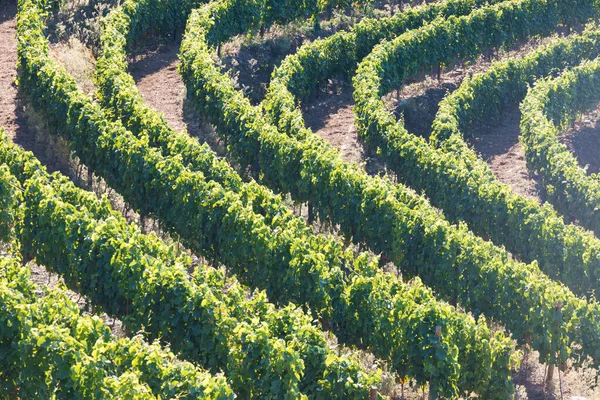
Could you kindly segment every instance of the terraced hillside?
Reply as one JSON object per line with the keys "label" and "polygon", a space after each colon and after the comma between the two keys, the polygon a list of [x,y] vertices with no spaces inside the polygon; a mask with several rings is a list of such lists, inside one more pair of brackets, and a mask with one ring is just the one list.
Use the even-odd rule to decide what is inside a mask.
{"label": "terraced hillside", "polygon": [[[0,239],[4,246],[0,290],[7,306],[0,310],[6,331],[0,330],[0,346],[9,356],[0,368],[7,398],[61,397],[104,398],[115,393],[128,397],[320,399],[415,398],[536,398],[599,395],[600,307],[594,292],[600,287],[600,232],[597,176],[581,166],[561,138],[598,106],[600,85],[600,7],[592,0],[441,0],[409,6],[386,1],[286,0],[139,0],[74,2],[63,0],[19,0],[17,5],[5,5],[0,25],[2,81],[0,144]],[[84,297],[87,310],[73,302],[63,287],[51,290],[30,281],[29,267],[61,276],[69,292]],[[124,338],[117,342],[103,321],[88,312],[122,321]],[[43,356],[46,347],[60,346],[59,359]],[[482,148],[509,160],[496,163]],[[65,48],[84,57],[75,63]]]}

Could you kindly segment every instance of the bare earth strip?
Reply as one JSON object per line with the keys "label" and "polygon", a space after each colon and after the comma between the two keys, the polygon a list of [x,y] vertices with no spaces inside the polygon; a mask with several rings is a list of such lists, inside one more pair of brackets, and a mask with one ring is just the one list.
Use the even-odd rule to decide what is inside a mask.
{"label": "bare earth strip", "polygon": [[183,113],[183,105],[186,91],[183,83],[179,76],[177,69],[179,62],[177,57],[178,49],[176,45],[170,45],[168,46],[161,46],[158,50],[149,53],[138,60],[130,64],[130,71],[136,82],[136,84],[148,106],[154,109],[159,110],[164,114],[166,120],[173,129],[180,130],[187,128]]}
{"label": "bare earth strip", "polygon": [[13,139],[15,137],[20,124],[20,115],[17,115],[17,90],[14,83],[17,76],[16,70],[17,56],[16,54],[17,42],[15,37],[16,33],[16,25],[15,21],[16,9],[16,4],[3,0],[0,4],[0,126],[5,128]]}
{"label": "bare earth strip", "polygon": [[494,174],[499,181],[511,187],[515,193],[528,197],[540,202],[541,198],[536,177],[531,174],[527,166],[523,149],[518,139],[520,134],[520,111],[512,110],[504,115],[499,123],[492,126],[475,128],[466,136],[467,140],[487,163]]}
{"label": "bare earth strip", "polygon": [[133,77],[145,103],[152,109],[162,112],[170,127],[178,131],[186,129],[190,135],[198,138],[201,143],[206,142],[219,154],[223,155],[224,150],[212,127],[206,124],[186,100],[186,89],[177,69],[179,62],[178,57],[179,43],[171,42],[160,46],[156,49],[136,56],[129,66],[129,71]]}
{"label": "bare earth strip", "polygon": [[[16,85],[17,73],[16,11],[17,13],[16,0],[0,0],[0,127],[4,128],[11,139],[25,149],[33,152],[36,156],[47,168],[49,172],[60,170],[70,176],[69,169],[64,160],[57,157],[53,150],[49,149],[48,140],[36,140],[35,130],[31,129],[29,124],[41,124],[41,122],[28,120],[25,115],[32,116],[26,111]],[[67,154],[63,159],[69,159]]]}
{"label": "bare earth strip", "polygon": [[329,95],[325,95],[320,98],[308,102],[303,108],[303,112],[307,126],[313,130],[316,134],[326,140],[333,146],[337,148],[345,161],[358,164],[364,163],[366,158],[363,145],[361,143],[354,123],[355,119],[353,107],[352,91],[350,87],[346,86],[341,89],[341,93]]}

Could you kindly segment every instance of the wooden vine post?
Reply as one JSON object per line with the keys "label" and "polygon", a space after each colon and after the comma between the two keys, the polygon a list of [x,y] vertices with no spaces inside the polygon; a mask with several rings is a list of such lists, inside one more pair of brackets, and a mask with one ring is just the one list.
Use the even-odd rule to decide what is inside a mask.
{"label": "wooden vine post", "polygon": [[555,364],[557,361],[556,355],[558,351],[558,347],[560,346],[560,322],[562,319],[562,303],[558,302],[555,306],[554,325],[554,336],[552,346],[552,354],[550,359],[550,363],[548,367],[548,370],[546,382],[546,386],[550,386],[552,382],[553,378]]}
{"label": "wooden vine post", "polygon": [[93,189],[93,173],[91,169],[92,168],[88,168],[87,173],[87,185],[90,191],[94,190]]}
{"label": "wooden vine post", "polygon": [[307,212],[308,214],[308,220],[307,222],[311,227],[314,221],[314,217],[313,204],[310,202],[308,202]]}
{"label": "wooden vine post", "polygon": [[[441,343],[441,335],[442,327],[438,325],[438,326],[435,327],[436,343],[435,342],[436,347],[440,345]],[[433,377],[430,377],[429,397],[428,395],[429,400],[433,400],[437,399],[437,397],[434,391],[433,382],[432,384]]]}
{"label": "wooden vine post", "polygon": [[371,387],[370,392],[369,400],[375,400],[377,399],[378,391],[377,387]]}
{"label": "wooden vine post", "polygon": [[146,234],[147,233],[146,228],[146,215],[143,211],[142,213],[141,211],[139,219],[139,223],[141,228],[141,232],[144,234]]}

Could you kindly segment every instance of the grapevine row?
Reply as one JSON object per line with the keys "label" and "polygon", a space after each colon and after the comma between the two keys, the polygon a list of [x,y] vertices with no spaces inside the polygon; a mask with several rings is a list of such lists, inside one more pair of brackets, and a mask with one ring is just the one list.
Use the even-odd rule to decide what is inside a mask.
{"label": "grapevine row", "polygon": [[290,135],[303,137],[311,133],[305,127],[302,115],[298,107],[299,99],[307,96],[317,90],[316,84],[332,77],[339,76],[348,77],[356,68],[360,60],[367,56],[380,41],[392,39],[407,31],[419,28],[432,22],[454,16],[467,15],[477,8],[490,2],[486,0],[445,0],[412,8],[388,18],[378,19],[365,19],[349,31],[339,32],[325,39],[319,39],[300,48],[296,53],[289,56],[274,70],[265,100],[262,104],[262,108],[269,120],[282,131]]}
{"label": "grapevine row", "polygon": [[279,310],[267,302],[263,292],[248,299],[246,290],[233,279],[224,279],[223,273],[208,267],[198,267],[191,280],[187,277],[191,259],[175,256],[173,248],[165,245],[155,237],[140,234],[137,228],[127,225],[121,215],[113,211],[106,217],[98,220],[96,213],[87,209],[108,207],[84,195],[78,196],[80,202],[68,203],[57,195],[57,191],[70,192],[78,191],[65,179],[52,180],[39,166],[39,162],[7,142],[3,137],[2,161],[23,175],[24,171],[31,176],[19,183],[25,188],[23,211],[24,221],[18,233],[24,255],[58,273],[112,316],[122,317],[129,331],[145,330],[151,337],[169,342],[178,354],[213,369],[226,371],[236,395],[245,396],[261,396],[276,398],[301,396],[299,390],[318,391],[330,396],[340,395],[359,398],[365,395],[376,377],[367,375],[353,358],[338,357],[328,348],[322,333],[312,326],[312,319],[293,305]]}
{"label": "grapevine row", "polygon": [[20,398],[51,398],[68,399],[77,398],[100,399],[114,396],[141,399],[175,398],[188,399],[234,399],[233,392],[224,378],[212,376],[196,368],[192,364],[174,360],[174,356],[156,344],[147,344],[140,337],[116,340],[98,317],[82,316],[77,304],[67,298],[63,289],[57,289],[39,298],[29,277],[29,271],[14,260],[3,258],[0,262],[0,324],[0,349],[3,355],[0,380],[0,396],[16,396]]}
{"label": "grapevine row", "polygon": [[[0,257],[0,352],[3,356],[0,371],[0,396],[18,396],[22,398],[48,398],[52,396],[59,398],[103,398],[108,395],[119,394],[143,398],[176,397],[184,399],[198,398],[223,399],[234,399],[233,392],[223,377],[213,376],[185,362],[174,362],[174,354],[164,350],[157,344],[147,344],[139,336],[129,339],[116,340],[98,317],[82,316],[78,305],[69,299],[63,289],[59,287],[41,297],[30,276],[29,269],[21,265],[20,255]],[[12,176],[6,166],[2,165],[0,169],[0,199],[5,206],[0,224],[0,234],[4,243],[11,242],[11,247],[15,246],[13,233],[14,225],[19,219],[18,207],[21,199],[18,180]]]}
{"label": "grapevine row", "polygon": [[[510,344],[500,335],[491,336],[484,324],[476,325],[473,319],[457,313],[453,308],[437,303],[430,292],[417,285],[405,285],[393,277],[373,272],[364,259],[357,260],[357,275],[350,274],[346,278],[340,269],[319,267],[319,256],[305,253],[311,242],[304,239],[291,248],[303,261],[299,264],[290,264],[287,270],[271,272],[273,279],[264,276],[265,268],[247,268],[254,274],[264,274],[255,281],[280,285],[280,294],[293,288],[284,278],[289,275],[301,290],[314,291],[325,300],[323,311],[339,322],[339,332],[346,332],[346,343],[351,341],[372,346],[378,352],[394,358],[390,360],[400,372],[416,377],[423,383],[433,376],[425,371],[437,370],[436,383],[440,394],[457,392],[458,365],[476,369],[472,373],[461,375],[460,388],[466,390],[475,387],[482,391],[500,388],[500,392],[509,390]],[[210,190],[205,190],[208,196],[198,195],[203,184],[216,191],[220,188],[216,183],[205,184],[198,173],[193,174],[183,168],[176,158],[164,159],[116,124],[107,123],[101,111],[76,89],[74,82],[54,65],[44,52],[35,54],[21,52],[22,56],[34,56],[29,60],[23,59],[21,65],[25,73],[21,82],[26,90],[39,96],[32,96],[37,108],[45,114],[51,126],[61,127],[73,144],[77,155],[112,185],[121,190],[127,200],[138,199],[137,204],[144,205],[148,198],[167,199],[159,210],[165,215],[177,218],[187,231],[182,237],[197,237],[202,216],[197,212],[205,204],[215,204],[236,215],[240,208],[238,201],[222,201],[210,203]],[[235,255],[235,251],[255,251],[267,265],[278,265],[268,251],[271,245],[278,243],[277,236],[265,236],[269,230],[254,231],[245,221],[259,224],[262,220],[247,213],[245,218],[225,218],[219,223],[220,229],[210,233],[215,235],[224,229],[223,238],[233,235],[252,244],[241,246],[236,242],[230,242],[232,247],[223,253]],[[381,297],[399,311],[395,314],[387,315],[390,309],[364,295],[364,291],[358,288],[381,287]],[[444,334],[441,346],[432,345],[436,323],[432,321],[443,321]],[[471,363],[458,363],[457,359],[479,360]],[[380,325],[382,330],[373,330],[368,323]],[[226,223],[240,223],[245,226],[236,225],[228,229]],[[305,284],[307,279],[314,280],[318,284]],[[254,259],[242,253],[241,259]],[[131,184],[132,179],[139,179],[139,184]],[[212,212],[211,216],[219,216],[219,212]],[[400,321],[397,325],[391,324],[392,320]],[[257,240],[261,240],[264,246],[257,245]],[[192,186],[181,184],[190,181]],[[473,348],[473,341],[480,344]],[[365,311],[375,309],[378,313]]]}
{"label": "grapevine row", "polygon": [[[566,226],[551,208],[537,206],[534,202],[514,194],[508,187],[498,184],[486,164],[480,160],[465,145],[460,158],[450,155],[446,156],[429,148],[426,142],[403,131],[402,140],[394,139],[401,149],[391,146],[387,160],[393,170],[401,171],[400,177],[414,188],[425,191],[435,203],[446,211],[451,219],[463,218],[475,232],[482,235],[491,235],[493,239],[519,254],[526,261],[538,260],[549,275],[559,276],[579,293],[588,294],[598,283],[596,271],[599,267],[600,242],[588,233],[574,226]],[[339,33],[330,38],[304,46],[294,55],[288,57],[274,73],[263,109],[272,122],[289,135],[306,135],[311,132],[306,129],[294,96],[306,96],[317,82],[338,74],[347,75],[356,63],[376,41],[368,38],[378,32],[388,32],[382,20],[377,26],[369,21],[358,25],[351,33]],[[500,90],[494,91],[495,97],[487,96],[472,107],[468,98],[461,99],[460,109],[445,109],[467,92],[459,90],[443,101],[431,137],[433,142],[438,135],[450,135],[459,123],[464,125],[469,122],[476,105],[481,119],[488,118],[493,104],[512,101],[512,96]],[[597,42],[592,28],[582,38],[577,39],[562,61],[557,59],[557,66],[548,64],[547,68],[561,68],[582,58],[597,55]],[[424,47],[408,53],[409,65],[427,51]],[[407,13],[427,13],[435,4],[411,11]],[[413,168],[407,168],[407,162],[415,163]],[[350,51],[361,46],[366,50]],[[396,65],[400,68],[405,67],[405,62]],[[401,19],[405,12],[393,18]],[[376,31],[369,31],[372,25]]]}
{"label": "grapevine row", "polygon": [[[463,143],[445,142],[444,151],[454,147],[455,154],[460,147],[460,159],[453,154],[446,156],[430,148],[426,142],[400,129],[401,139],[394,138],[396,146],[390,145],[387,161],[390,167],[400,173],[400,178],[416,189],[425,191],[436,205],[444,209],[451,220],[463,219],[476,234],[491,236],[493,240],[506,246],[528,263],[536,259],[550,276],[560,276],[576,293],[587,294],[598,285],[600,242],[592,235],[572,225],[565,225],[561,217],[549,207],[540,207],[535,202],[515,194],[507,187],[498,183],[486,163],[482,161]],[[383,19],[379,24],[369,21],[359,24],[351,33],[339,33],[330,38],[304,46],[294,55],[288,57],[274,73],[263,109],[272,122],[290,135],[305,135],[311,131],[306,130],[295,96],[303,97],[309,94],[315,83],[337,74],[347,75],[355,65],[377,42],[380,37],[390,38],[389,34],[378,34],[389,31]],[[519,102],[508,88],[494,90],[493,95],[478,93],[479,99],[468,92],[469,80],[459,89],[442,101],[430,140],[435,144],[464,128],[476,118],[481,120],[489,118],[507,104]],[[564,67],[586,57],[593,57],[597,52],[597,40],[590,28],[584,38],[576,39],[572,46],[555,64],[537,66],[540,70]],[[403,69],[407,63],[417,65],[426,49],[422,48],[409,53],[406,62],[393,65]],[[394,18],[399,20],[419,11],[426,14],[435,4],[400,14]],[[581,219],[580,224],[592,228],[593,219]],[[579,12],[570,19],[575,20],[583,16]],[[415,166],[408,170],[407,162]],[[469,95],[477,100],[474,105]],[[524,98],[524,92],[516,97]]]}
{"label": "grapevine row", "polygon": [[[485,183],[478,179],[477,173],[484,175],[490,170],[483,168],[473,171],[460,159],[431,148],[425,139],[409,134],[401,122],[397,122],[392,114],[388,112],[379,97],[421,68],[430,68],[433,63],[444,63],[457,58],[472,57],[479,54],[487,47],[499,47],[527,37],[534,33],[546,32],[557,24],[565,15],[560,2],[552,3],[549,8],[542,7],[535,1],[526,0],[516,1],[511,0],[477,10],[467,16],[444,22],[439,22],[401,36],[389,43],[380,45],[362,62],[355,77],[355,95],[358,130],[368,144],[380,148],[390,169],[396,172],[401,180],[417,190],[424,190],[435,205],[464,219],[498,243],[506,243],[501,235],[515,235],[522,227],[517,224],[499,226],[495,229],[484,230],[480,225],[496,222],[497,210],[489,201],[482,206],[480,197],[488,201]],[[547,265],[545,256],[539,258],[543,270],[553,277],[559,279],[578,294],[583,294],[599,286],[599,281],[581,278],[585,274],[600,268],[600,259],[591,265],[584,263],[561,265],[556,266],[557,260]],[[434,50],[432,59],[422,61],[414,55],[427,50]],[[527,243],[519,242],[520,250],[526,251]],[[436,49],[446,49],[440,53]]]}
{"label": "grapevine row", "polygon": [[183,163],[189,170],[202,173],[207,181],[215,181],[225,189],[238,194],[244,205],[252,207],[253,212],[263,216],[270,227],[291,228],[299,232],[305,231],[303,221],[297,218],[283,205],[281,199],[264,187],[252,182],[244,183],[241,177],[226,161],[219,158],[206,144],[200,145],[197,139],[191,137],[185,132],[178,132],[170,128],[163,116],[146,105],[127,69],[126,43],[134,42],[136,38],[135,34],[140,35],[151,28],[160,30],[162,2],[157,0],[126,1],[103,20],[103,33],[101,37],[100,55],[97,61],[96,81],[99,87],[99,99],[103,107],[110,111],[109,115],[122,121],[123,125],[138,138],[147,138],[150,146],[158,148],[165,157],[181,156]]}
{"label": "grapevine row", "polygon": [[[228,77],[222,74],[211,59],[211,50],[206,39],[214,26],[209,16],[210,6],[205,6],[193,12],[189,20],[180,55],[182,62],[181,71],[188,90],[197,106],[217,128],[217,132],[225,138],[240,164],[260,168],[260,180],[278,191],[291,193],[297,201],[311,201],[322,218],[326,216],[333,222],[339,224],[343,233],[358,243],[366,242],[375,251],[382,252],[408,272],[419,276],[442,294],[478,314],[482,313],[502,321],[521,342],[527,337],[535,338],[534,347],[540,350],[542,360],[548,360],[556,342],[581,344],[577,351],[599,360],[598,348],[589,341],[590,337],[598,335],[600,308],[597,303],[580,300],[570,291],[541,273],[535,264],[527,265],[509,259],[507,253],[476,237],[463,226],[451,226],[423,199],[413,196],[401,186],[394,186],[388,180],[369,177],[354,167],[342,162],[338,153],[313,135],[308,135],[301,141],[280,132],[268,122],[259,109],[252,107],[247,99],[233,88]],[[567,304],[562,317],[564,321],[560,334],[553,333],[556,302]]]}
{"label": "grapevine row", "polygon": [[[577,160],[556,137],[573,123],[577,114],[596,108],[598,101],[599,78],[598,59],[582,64],[563,74],[555,80],[539,81],[526,97],[521,106],[522,117],[521,124],[521,139],[529,167],[539,174],[548,200],[566,216],[581,221],[582,225],[587,226],[597,232],[600,227],[600,184],[596,176],[588,176],[585,170],[579,167]],[[600,279],[600,268],[581,279]]]}
{"label": "grapevine row", "polygon": [[[159,114],[145,105],[132,78],[127,72],[126,56],[124,44],[133,40],[128,34],[128,27],[134,23],[139,27],[144,20],[149,28],[157,23],[147,16],[153,16],[149,6],[144,13],[133,7],[133,3],[125,1],[122,10],[117,9],[109,16],[104,24],[103,44],[100,57],[97,65],[98,71],[97,75],[101,90],[101,98],[114,115],[120,116],[127,128],[139,135],[147,135],[151,144],[160,148],[165,155],[181,154],[189,169],[202,171],[206,176],[216,180],[227,188],[242,194],[242,199],[253,198],[247,194],[258,193],[262,202],[269,205],[269,209],[275,211],[278,219],[269,218],[269,214],[253,208],[265,216],[272,229],[277,229],[292,224],[298,227],[294,235],[299,236],[302,231],[299,227],[304,225],[303,221],[292,217],[279,200],[264,188],[255,184],[240,185],[240,177],[224,163],[217,160],[215,155],[205,146],[199,146],[197,142],[184,133],[173,132]],[[375,355],[388,356],[399,344],[381,338],[386,337],[393,338],[394,334],[386,334],[379,329],[380,333],[374,335],[364,331],[356,336],[369,346],[376,345]],[[332,242],[323,241],[324,245],[320,246],[320,253],[332,259],[338,258],[327,254],[339,246]],[[344,329],[335,330],[341,338],[353,338],[352,329],[344,324]],[[406,362],[394,360],[395,356],[390,356],[393,366],[404,372]],[[240,14],[253,15],[253,13],[237,9],[228,13],[235,18]],[[425,375],[417,370],[408,375],[419,376],[419,380],[427,379]],[[388,291],[379,294],[381,298],[392,298]],[[373,324],[366,321],[361,325],[368,326]],[[366,314],[366,310],[361,310],[360,314]],[[391,279],[380,280],[381,283]],[[238,273],[243,276],[243,271]],[[382,321],[377,323],[383,325]]]}
{"label": "grapevine row", "polygon": [[[520,103],[526,95],[528,86],[534,83],[537,78],[552,74],[579,63],[584,59],[597,57],[600,53],[600,32],[596,25],[591,25],[581,34],[558,40],[533,52],[522,59],[507,60],[493,64],[488,71],[465,80],[459,88],[440,103],[440,109],[434,123],[431,137],[432,145],[437,146],[450,157],[462,159],[466,169],[471,171],[471,183],[464,183],[464,193],[468,193],[460,204],[456,205],[457,214],[471,222],[467,217],[477,209],[480,213],[475,215],[479,220],[477,226],[484,232],[494,233],[493,237],[504,243],[511,249],[517,249],[523,259],[538,259],[549,273],[562,276],[565,281],[576,283],[584,294],[587,289],[595,287],[600,278],[600,243],[592,234],[572,225],[565,225],[562,218],[548,205],[540,206],[533,201],[513,193],[508,187],[499,183],[487,166],[463,140],[463,132],[478,121],[489,120],[498,120],[509,105]],[[480,211],[488,209],[483,206],[488,204],[494,215]],[[587,221],[581,220],[581,224],[585,225]],[[485,191],[476,188],[485,187]]]}

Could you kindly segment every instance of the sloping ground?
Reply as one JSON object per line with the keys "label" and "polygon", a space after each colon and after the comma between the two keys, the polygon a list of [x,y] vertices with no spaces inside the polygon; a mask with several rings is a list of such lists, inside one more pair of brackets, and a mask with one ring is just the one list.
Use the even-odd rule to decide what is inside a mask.
{"label": "sloping ground", "polygon": [[[36,156],[47,168],[50,172],[69,169],[47,149],[47,143],[36,140],[34,129],[29,128],[25,111],[15,82],[17,75],[16,62],[17,64],[16,15],[17,9],[15,0],[0,0],[0,127],[4,127],[10,139],[27,150],[32,151]],[[59,280],[58,275],[51,273],[44,268],[33,263],[29,263],[32,280],[41,288],[46,286],[51,288],[55,286]],[[121,321],[111,318],[104,314],[102,317],[105,323],[109,326],[116,337],[124,337],[126,333],[123,329]],[[68,291],[70,298],[78,303],[82,308],[86,307],[86,299],[74,292]]]}
{"label": "sloping ground", "polygon": [[[185,88],[177,72],[177,61],[178,43],[170,42],[146,53],[138,55],[130,65],[130,70],[144,99],[149,106],[164,113],[166,119],[174,129],[189,129],[194,136],[194,129],[200,129],[199,117],[188,110],[185,99]],[[354,128],[352,89],[347,85],[340,89],[330,90],[304,102],[303,111],[308,125],[340,150],[346,160],[364,164],[368,158]],[[519,116],[517,112],[507,115],[500,125],[476,129],[469,138],[481,155],[489,161],[493,171],[505,183],[524,188],[522,193],[533,197],[537,197],[535,182],[529,178],[522,153],[518,144],[519,124]],[[530,361],[521,373],[514,377],[519,386],[519,399],[553,399],[558,398],[573,399],[575,395],[584,395],[591,399],[598,398],[594,370],[572,371],[560,375],[563,393],[561,397],[559,375],[555,373],[555,389],[545,390],[542,384],[544,377],[544,366]],[[439,91],[451,79],[454,88],[466,72],[449,71],[448,75],[444,75],[441,83],[433,82],[426,87]],[[408,91],[402,97],[413,97],[423,94]],[[436,103],[441,99],[438,92],[430,101]],[[408,396],[411,398],[418,398],[417,389]],[[392,399],[400,399],[400,392],[396,392]]]}
{"label": "sloping ground", "polygon": [[526,196],[541,202],[541,196],[536,178],[529,172],[522,147],[519,142],[520,128],[520,112],[515,109],[505,115],[499,123],[489,126],[475,127],[466,137],[467,141],[488,164],[496,177],[499,181],[510,186],[516,193]]}
{"label": "sloping ground", "polygon": [[28,110],[21,98],[16,85],[17,73],[17,53],[16,26],[16,0],[1,0],[0,5],[0,126],[4,127],[9,137],[15,142],[27,150],[32,151],[36,156],[47,168],[51,172],[59,170],[67,175],[72,175],[72,169],[66,164],[69,157],[68,152],[57,156],[56,149],[50,149],[49,143],[52,139],[37,140],[35,129],[31,129],[33,125],[43,125],[42,121],[37,120],[36,116]]}
{"label": "sloping ground", "polygon": [[15,37],[16,33],[16,3],[4,0],[0,4],[0,126],[4,127],[13,139],[17,136],[28,136],[23,121],[23,115],[21,107],[18,106],[19,102],[15,80],[17,76],[16,68],[17,58],[16,52],[17,42]]}
{"label": "sloping ground", "polygon": [[222,154],[223,149],[217,136],[209,125],[204,123],[194,110],[188,104],[186,100],[186,89],[181,78],[178,73],[177,68],[179,64],[178,56],[179,42],[169,42],[143,54],[136,56],[129,69],[144,100],[148,106],[163,113],[164,117],[172,128],[176,130],[186,129],[190,135],[196,137],[202,142],[208,143],[217,153]]}
{"label": "sloping ground", "polygon": [[339,150],[342,156],[345,161],[360,164],[364,163],[366,159],[364,148],[360,141],[357,131],[354,124],[355,116],[353,112],[353,106],[352,89],[346,85],[338,91],[307,102],[302,108],[307,127],[311,128],[317,135],[322,137]]}
{"label": "sloping ground", "polygon": [[592,173],[596,174],[600,172],[600,106],[594,110],[584,115],[580,120],[575,123],[573,128],[560,137],[560,141],[565,144],[572,153],[577,159],[580,167],[587,169],[588,174]]}
{"label": "sloping ground", "polygon": [[136,82],[138,88],[149,107],[159,110],[164,113],[166,120],[173,129],[180,130],[188,128],[188,124],[184,121],[183,110],[183,106],[186,90],[184,85],[177,71],[177,67],[179,63],[177,55],[179,50],[177,45],[161,46],[156,50],[146,54],[130,64],[130,71]]}
{"label": "sloping ground", "polygon": [[[520,117],[518,109],[506,114],[500,123],[475,128],[466,135],[466,139],[489,165],[492,171],[500,181],[510,186],[515,192],[529,197],[539,202],[541,198],[535,178],[529,173],[521,146],[518,140]],[[303,114],[308,127],[339,150],[346,161],[364,165],[369,173],[375,173],[382,168],[373,155],[367,154],[354,126],[354,120],[352,90],[347,84],[342,87],[329,90],[328,94],[320,93],[318,97],[305,100],[302,105]],[[456,69],[443,74],[440,82],[427,76],[423,81],[403,88],[399,99],[391,99],[392,95],[387,96],[387,100],[398,116],[402,115],[405,121],[405,125],[410,132],[427,137],[440,102],[448,91],[456,89],[466,74],[466,69]],[[484,67],[477,65],[480,70]]]}
{"label": "sloping ground", "polygon": [[[519,140],[520,130],[520,112],[515,108],[506,114],[499,123],[488,126],[476,127],[466,136],[467,140],[488,163],[498,180],[510,186],[515,192],[540,201],[544,198],[536,176],[531,173],[527,167],[525,157]],[[587,168],[588,173],[600,173],[600,108],[588,113],[560,138],[577,159],[581,168]]]}
{"label": "sloping ground", "polygon": [[[525,157],[519,142],[520,130],[520,113],[517,107],[504,114],[500,121],[480,126],[474,126],[465,133],[465,139],[474,150],[485,160],[496,177],[499,181],[509,186],[517,193],[541,202],[542,198],[535,176],[531,175],[527,167]],[[484,71],[490,66],[490,60],[480,58],[475,64],[467,68],[458,67],[441,75],[440,82],[428,76],[424,81],[405,87],[401,94],[402,101],[395,106],[396,114],[404,116],[405,125],[409,131],[427,138],[439,107],[439,102],[450,92],[456,89],[467,75]],[[532,45],[528,43],[512,55],[524,53],[531,49]]]}

